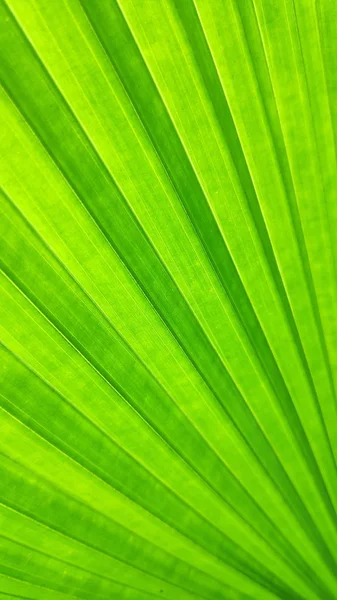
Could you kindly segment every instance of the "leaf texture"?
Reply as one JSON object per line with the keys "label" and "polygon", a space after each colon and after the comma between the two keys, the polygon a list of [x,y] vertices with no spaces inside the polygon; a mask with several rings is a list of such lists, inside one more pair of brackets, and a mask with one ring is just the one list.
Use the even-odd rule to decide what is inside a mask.
{"label": "leaf texture", "polygon": [[71,0],[0,0],[1,77],[0,427],[0,599],[63,600],[83,599],[168,600],[337,600],[337,173],[336,150],[337,102],[337,6],[330,0]]}

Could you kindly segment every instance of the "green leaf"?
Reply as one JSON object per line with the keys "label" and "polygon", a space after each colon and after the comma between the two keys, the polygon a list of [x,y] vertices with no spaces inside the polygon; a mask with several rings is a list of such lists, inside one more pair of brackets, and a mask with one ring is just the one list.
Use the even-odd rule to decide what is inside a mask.
{"label": "green leaf", "polygon": [[337,600],[337,163],[336,159],[337,83],[336,5],[332,0],[99,0],[0,0],[1,88],[0,363],[0,599],[63,600],[79,599],[172,600]]}

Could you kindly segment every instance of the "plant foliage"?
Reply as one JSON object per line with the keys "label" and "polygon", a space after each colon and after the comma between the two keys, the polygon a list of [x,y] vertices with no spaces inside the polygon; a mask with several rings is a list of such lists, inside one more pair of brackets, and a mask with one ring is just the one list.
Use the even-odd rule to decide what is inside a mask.
{"label": "plant foliage", "polygon": [[1,0],[1,123],[0,488],[0,600],[149,600],[159,598],[174,600],[332,600],[337,598],[337,270],[337,171],[336,164],[337,88],[337,3],[330,0]]}

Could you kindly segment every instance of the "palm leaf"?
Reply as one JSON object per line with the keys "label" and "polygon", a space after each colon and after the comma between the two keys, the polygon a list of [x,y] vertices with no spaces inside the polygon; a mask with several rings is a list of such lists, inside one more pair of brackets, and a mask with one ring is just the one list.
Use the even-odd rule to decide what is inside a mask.
{"label": "palm leaf", "polygon": [[0,599],[65,600],[77,599],[264,600],[332,600],[337,597],[337,324],[336,245],[337,205],[336,133],[337,113],[336,5],[332,0],[143,0],[1,0],[1,198]]}

